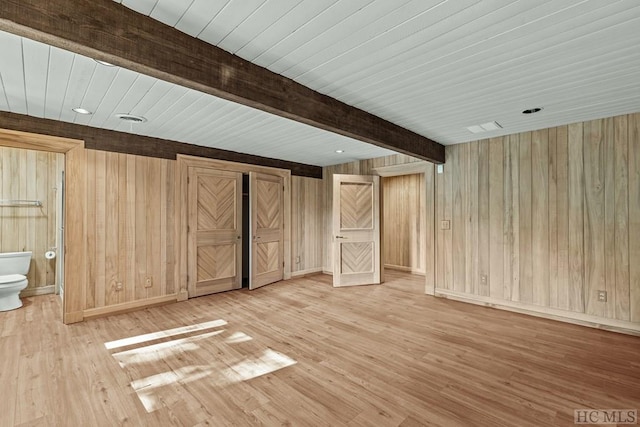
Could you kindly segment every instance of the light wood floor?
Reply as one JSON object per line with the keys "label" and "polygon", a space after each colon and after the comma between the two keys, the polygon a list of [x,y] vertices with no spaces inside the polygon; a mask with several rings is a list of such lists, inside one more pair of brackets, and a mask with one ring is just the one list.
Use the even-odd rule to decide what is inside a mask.
{"label": "light wood floor", "polygon": [[640,338],[551,321],[405,292],[423,277],[396,273],[388,276],[389,285],[332,289],[329,276],[316,276],[283,282],[250,292],[241,290],[68,326],[59,321],[60,304],[55,296],[27,297],[25,308],[0,314],[0,425],[102,426],[227,425],[353,426],[486,425],[524,426],[573,425],[574,408],[640,408]]}

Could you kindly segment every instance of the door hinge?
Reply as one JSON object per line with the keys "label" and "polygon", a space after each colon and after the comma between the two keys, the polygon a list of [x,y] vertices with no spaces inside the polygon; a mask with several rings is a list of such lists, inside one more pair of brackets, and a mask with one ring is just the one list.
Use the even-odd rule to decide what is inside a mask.
{"label": "door hinge", "polygon": [[187,225],[187,232],[190,232],[190,227],[191,226]]}
{"label": "door hinge", "polygon": [[190,182],[190,178],[188,176],[187,178],[187,184],[191,183]]}
{"label": "door hinge", "polygon": [[285,266],[285,262],[283,260],[282,266],[284,267]]}

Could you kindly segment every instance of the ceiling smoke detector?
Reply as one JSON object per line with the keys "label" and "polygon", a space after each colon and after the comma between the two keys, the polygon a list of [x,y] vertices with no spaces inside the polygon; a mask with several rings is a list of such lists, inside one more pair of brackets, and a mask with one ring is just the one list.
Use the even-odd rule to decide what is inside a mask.
{"label": "ceiling smoke detector", "polygon": [[147,121],[147,119],[141,116],[139,116],[128,114],[116,114],[115,116],[121,120],[131,123],[142,123]]}

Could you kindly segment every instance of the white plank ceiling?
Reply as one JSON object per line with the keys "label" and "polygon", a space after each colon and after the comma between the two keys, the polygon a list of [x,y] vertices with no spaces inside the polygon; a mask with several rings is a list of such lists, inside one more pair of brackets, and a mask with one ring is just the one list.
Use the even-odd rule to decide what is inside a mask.
{"label": "white plank ceiling", "polygon": [[[115,0],[130,8],[348,104],[353,105],[444,144],[449,144],[640,111],[640,3],[636,0],[393,0]],[[89,59],[7,34],[0,34],[1,80],[0,109],[221,148],[318,165],[324,165],[389,154],[385,150],[125,70],[100,66]],[[113,117],[115,113],[143,114],[150,121],[130,128]],[[496,120],[504,128],[475,136],[466,127]],[[78,116],[70,110],[79,105],[95,112],[92,116]],[[544,107],[540,113],[526,117],[520,111],[533,107]],[[344,155],[335,154],[335,149],[345,149]]]}

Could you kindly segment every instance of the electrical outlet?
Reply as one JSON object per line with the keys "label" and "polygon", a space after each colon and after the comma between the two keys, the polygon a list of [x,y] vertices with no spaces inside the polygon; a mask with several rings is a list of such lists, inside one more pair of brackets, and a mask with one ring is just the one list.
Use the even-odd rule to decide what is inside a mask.
{"label": "electrical outlet", "polygon": [[442,220],[440,226],[441,230],[449,230],[450,228],[450,221],[448,220]]}
{"label": "electrical outlet", "polygon": [[603,290],[598,290],[598,301],[601,302],[607,302],[607,292]]}
{"label": "electrical outlet", "polygon": [[123,283],[121,282],[117,282],[115,286],[115,290],[118,291],[122,291],[123,289]]}
{"label": "electrical outlet", "polygon": [[483,274],[482,274],[480,278],[481,284],[486,285],[487,283],[487,275]]}
{"label": "electrical outlet", "polygon": [[146,277],[144,286],[145,288],[149,288],[153,286],[152,279],[152,277]]}
{"label": "electrical outlet", "polygon": [[300,256],[296,256],[295,259],[295,263],[298,264],[301,262],[301,258]]}

